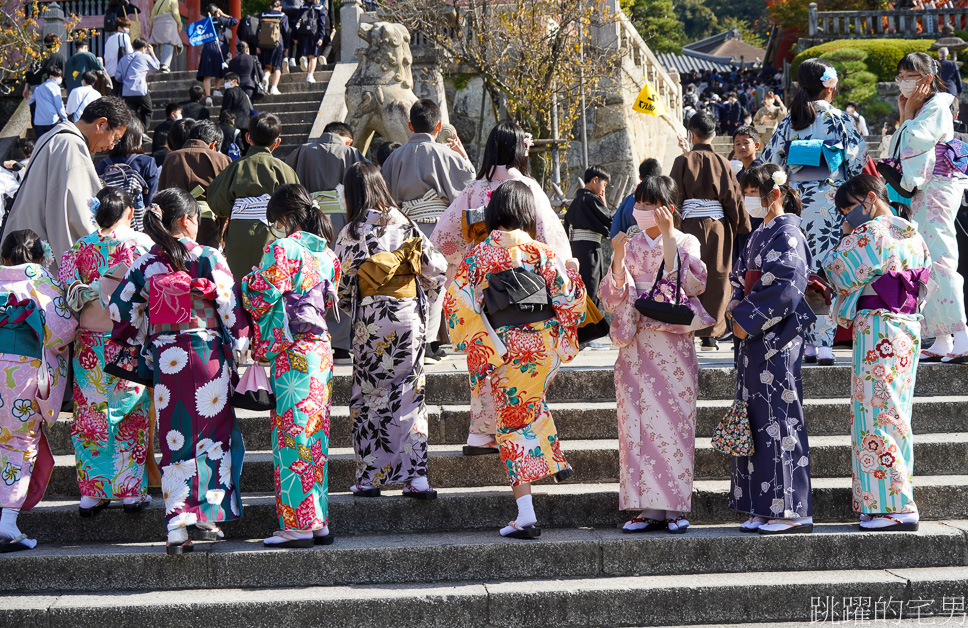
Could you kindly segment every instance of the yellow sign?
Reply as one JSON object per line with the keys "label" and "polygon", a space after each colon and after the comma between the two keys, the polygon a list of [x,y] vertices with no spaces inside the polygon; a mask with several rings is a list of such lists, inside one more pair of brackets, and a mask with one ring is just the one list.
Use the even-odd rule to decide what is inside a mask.
{"label": "yellow sign", "polygon": [[638,95],[632,109],[638,112],[653,116],[664,116],[668,113],[666,108],[653,86],[646,82]]}

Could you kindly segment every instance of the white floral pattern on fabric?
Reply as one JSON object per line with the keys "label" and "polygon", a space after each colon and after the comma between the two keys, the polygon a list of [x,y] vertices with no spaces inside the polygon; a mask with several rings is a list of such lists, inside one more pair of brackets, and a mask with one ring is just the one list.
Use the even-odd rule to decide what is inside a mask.
{"label": "white floral pattern on fabric", "polygon": [[171,375],[181,372],[187,364],[188,360],[188,355],[186,351],[178,347],[172,347],[165,350],[161,353],[158,366],[163,373]]}

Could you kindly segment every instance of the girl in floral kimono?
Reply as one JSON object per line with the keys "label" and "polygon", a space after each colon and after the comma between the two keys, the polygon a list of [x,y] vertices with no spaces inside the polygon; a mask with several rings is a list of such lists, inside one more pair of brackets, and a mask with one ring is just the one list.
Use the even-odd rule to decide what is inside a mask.
{"label": "girl in floral kimono", "polygon": [[927,245],[913,224],[892,214],[885,184],[872,175],[861,175],[845,183],[836,193],[836,206],[846,217],[843,240],[825,262],[826,272],[837,290],[834,311],[843,326],[853,325],[853,364],[851,422],[853,461],[853,510],[860,514],[860,527],[869,530],[918,530],[919,513],[913,497],[913,435],[911,427],[913,399],[917,369],[921,319],[919,311],[929,275],[933,275],[939,266],[932,264]]}
{"label": "girl in floral kimono", "polygon": [[154,244],[148,236],[131,228],[134,211],[131,196],[120,188],[104,187],[91,202],[99,229],[79,240],[63,255],[59,270],[59,280],[65,291],[67,303],[80,320],[76,335],[73,361],[74,377],[73,391],[74,419],[71,431],[81,496],[79,511],[81,517],[92,517],[108,506],[112,499],[122,499],[125,512],[134,513],[144,508],[152,499],[147,493],[146,465],[149,461],[151,402],[150,392],[143,386],[105,373],[104,366],[115,361],[122,347],[111,340],[112,323],[106,307],[114,288],[127,269]]}
{"label": "girl in floral kimono", "polygon": [[356,484],[349,489],[358,497],[379,497],[383,485],[404,483],[403,496],[426,500],[437,498],[427,479],[428,429],[423,361],[429,306],[435,302],[445,280],[446,260],[412,221],[395,207],[378,167],[363,161],[349,168],[344,176],[348,221],[338,237],[335,249],[343,271],[339,292],[343,310],[351,313],[353,324],[353,376],[350,407],[356,465]]}
{"label": "girl in floral kimono", "polygon": [[144,360],[153,367],[153,400],[157,416],[161,450],[162,492],[165,501],[168,554],[179,554],[193,550],[189,534],[196,540],[215,540],[224,536],[217,523],[236,520],[242,515],[239,482],[244,449],[241,433],[230,400],[235,368],[231,351],[248,349],[248,321],[230,271],[223,256],[217,250],[197,244],[199,209],[196,200],[186,191],[172,187],[157,194],[144,219],[145,232],[155,243],[148,253],[138,258],[110,299],[109,314],[113,323],[112,341],[138,347]]}
{"label": "girl in floral kimono", "polygon": [[[497,124],[488,135],[482,166],[475,181],[471,182],[451,204],[438,221],[431,238],[447,260],[447,277],[452,280],[457,268],[473,246],[479,243],[487,235],[483,226],[484,210],[494,189],[506,180],[519,180],[527,184],[534,196],[536,213],[536,240],[550,246],[563,261],[571,257],[571,246],[561,221],[553,209],[547,196],[535,180],[530,177],[528,157],[529,143],[524,131],[518,124],[508,121]],[[471,422],[467,444],[464,448],[464,455],[497,454],[498,450],[494,436],[497,422],[491,380],[485,380],[478,389],[481,395],[472,395],[470,408]]]}
{"label": "girl in floral kimono", "polygon": [[555,425],[546,403],[546,393],[560,365],[573,359],[578,351],[577,328],[584,318],[585,291],[574,259],[560,260],[552,248],[535,240],[536,218],[533,195],[524,181],[505,181],[494,192],[486,208],[485,225],[489,234],[460,264],[444,301],[451,338],[457,348],[466,353],[472,388],[491,378],[498,420],[496,439],[518,508],[518,516],[499,532],[513,538],[537,538],[540,534],[531,498],[531,483],[549,476],[562,481],[573,473],[562,452]]}
{"label": "girl in floral kimono", "polygon": [[[843,217],[834,209],[833,198],[837,188],[846,180],[861,173],[869,158],[866,142],[858,133],[850,116],[831,105],[836,93],[838,80],[836,71],[829,62],[819,59],[808,59],[799,66],[797,78],[799,87],[788,116],[782,120],[762,155],[763,162],[777,164],[787,169],[791,188],[798,192],[803,210],[802,223],[814,265],[809,271],[820,271],[820,263],[839,242]],[[807,334],[804,362],[834,365],[833,342],[837,326],[829,315],[821,315]]]}
{"label": "girl in floral kimono", "polygon": [[900,127],[891,139],[889,154],[899,158],[902,172],[900,186],[914,193],[911,202],[912,216],[928,247],[933,264],[932,280],[936,287],[926,301],[923,312],[922,331],[925,338],[935,337],[935,342],[921,353],[921,360],[959,363],[968,360],[968,343],[963,286],[965,280],[958,272],[959,251],[957,243],[955,221],[962,202],[963,186],[950,163],[945,157],[946,143],[953,139],[953,123],[951,109],[954,99],[936,73],[936,61],[924,53],[909,53],[898,64]]}
{"label": "girl in floral kimono", "polygon": [[67,353],[75,332],[76,322],[64,300],[62,290],[45,266],[53,262],[48,245],[30,230],[8,232],[0,249],[0,364],[4,377],[0,378],[0,502],[0,553],[32,549],[38,543],[18,530],[17,519],[21,510],[31,510],[42,498],[53,470],[54,461],[42,427],[57,420],[67,382]]}
{"label": "girl in floral kimono", "polygon": [[737,399],[746,402],[755,451],[748,457],[733,456],[729,508],[751,515],[739,528],[743,532],[766,534],[807,533],[813,528],[809,446],[802,405],[801,365],[805,332],[816,318],[804,296],[813,260],[801,227],[801,207],[796,190],[786,184],[786,174],[774,163],[748,169],[741,184],[746,195],[760,197],[760,209],[747,202],[751,217],[763,219],[763,224],[752,234],[731,275],[733,294],[728,310],[731,314],[734,335],[740,341],[736,355],[737,381]]}
{"label": "girl in floral kimono", "polygon": [[[679,194],[671,177],[648,177],[636,188],[633,217],[641,231],[630,238],[622,231],[615,238],[610,277],[602,283],[599,295],[605,309],[614,314],[609,338],[620,349],[614,372],[618,404],[620,509],[641,511],[622,528],[627,534],[665,528],[671,533],[684,533],[690,525],[684,514],[690,511],[693,484],[698,367],[693,332],[716,323],[696,298],[705,290],[706,268],[700,257],[699,240],[675,229],[681,219],[673,205]],[[635,307],[635,301],[661,278],[660,291],[667,300],[675,298],[675,287],[680,276],[682,289],[695,316],[690,326],[666,324],[641,315]]]}
{"label": "girl in floral kimono", "polygon": [[327,545],[334,541],[328,526],[328,467],[330,420],[330,400],[333,364],[329,333],[325,321],[326,308],[334,306],[340,274],[339,261],[327,245],[333,238],[331,223],[302,185],[286,184],[276,190],[267,204],[267,217],[279,238],[266,247],[260,266],[242,280],[244,305],[255,322],[254,358],[271,361],[277,408],[271,413],[274,475],[280,530],[264,541],[264,546],[279,548]]}

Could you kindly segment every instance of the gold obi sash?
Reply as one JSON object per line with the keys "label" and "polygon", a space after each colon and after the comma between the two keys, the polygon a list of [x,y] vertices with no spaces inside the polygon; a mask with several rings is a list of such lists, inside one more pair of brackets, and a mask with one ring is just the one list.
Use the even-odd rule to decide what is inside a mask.
{"label": "gold obi sash", "polygon": [[369,297],[378,295],[398,298],[417,297],[417,277],[420,273],[422,254],[422,240],[418,237],[408,239],[398,250],[375,254],[362,263],[358,272],[360,297]]}
{"label": "gold obi sash", "polygon": [[118,264],[98,280],[89,285],[78,282],[68,287],[66,298],[69,306],[75,311],[80,313],[79,320],[79,325],[81,329],[97,332],[108,333],[112,331],[113,325],[107,309],[112,295],[127,273],[128,267],[124,264]]}

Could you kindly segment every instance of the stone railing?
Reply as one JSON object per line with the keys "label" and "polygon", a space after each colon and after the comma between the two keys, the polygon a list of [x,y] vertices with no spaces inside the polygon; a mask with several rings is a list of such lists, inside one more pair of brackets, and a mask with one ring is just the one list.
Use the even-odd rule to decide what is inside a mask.
{"label": "stone railing", "polygon": [[968,25],[968,8],[914,9],[885,10],[881,11],[819,11],[816,3],[810,3],[808,7],[808,38],[814,40],[826,40],[850,37],[879,38],[938,38],[944,26],[949,24],[954,29],[965,29]]}

